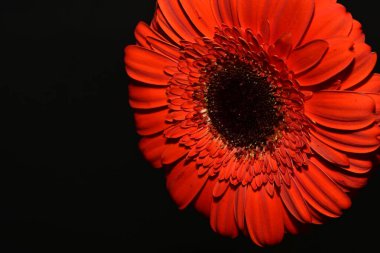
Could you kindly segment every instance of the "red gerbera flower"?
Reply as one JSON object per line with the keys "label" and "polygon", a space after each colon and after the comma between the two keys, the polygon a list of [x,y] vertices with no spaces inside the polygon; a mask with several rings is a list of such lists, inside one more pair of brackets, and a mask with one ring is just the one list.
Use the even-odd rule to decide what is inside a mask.
{"label": "red gerbera flower", "polygon": [[164,167],[167,174],[167,188],[181,210],[192,203],[196,209],[209,216],[212,229],[225,236],[235,237],[241,232],[250,236],[254,243],[263,246],[280,242],[285,232],[297,233],[301,224],[321,223],[327,218],[340,216],[351,204],[348,192],[364,186],[379,144],[380,76],[371,73],[378,57],[365,42],[360,23],[353,19],[343,6],[331,0],[159,0],[152,24],[138,23],[135,34],[138,44],[126,47],[126,69],[133,81],[129,87],[130,106],[135,109],[137,130],[142,137],[140,147],[145,157],[156,168]]}

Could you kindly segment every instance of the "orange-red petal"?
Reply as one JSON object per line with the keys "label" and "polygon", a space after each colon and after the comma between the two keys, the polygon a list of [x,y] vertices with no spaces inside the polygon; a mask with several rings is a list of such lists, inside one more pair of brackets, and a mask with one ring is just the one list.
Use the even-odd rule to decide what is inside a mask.
{"label": "orange-red petal", "polygon": [[198,194],[194,200],[194,208],[207,217],[209,217],[211,212],[211,205],[213,200],[212,191],[213,191],[216,180],[212,180],[209,178],[202,189]]}
{"label": "orange-red petal", "polygon": [[165,165],[169,165],[174,163],[185,156],[189,151],[185,146],[177,142],[172,142],[174,143],[167,143],[164,151],[162,155],[162,163]]}
{"label": "orange-red petal", "polygon": [[210,15],[212,12],[212,1],[196,0],[180,0],[182,7],[193,24],[201,33],[207,37],[212,38],[214,34],[216,27],[220,25],[215,18],[214,15]]}
{"label": "orange-red petal", "polygon": [[170,66],[176,66],[176,62],[160,54],[139,46],[128,46],[125,50],[125,57],[126,69],[129,76],[134,79],[138,81],[150,84],[163,85],[167,85],[170,77],[166,75],[164,71],[165,67]]}
{"label": "orange-red petal", "polygon": [[298,233],[300,228],[300,222],[298,222],[288,210],[284,208],[283,211],[283,216],[285,231],[293,235]]}
{"label": "orange-red petal", "polygon": [[201,190],[206,182],[208,176],[198,176],[195,162],[187,162],[183,160],[173,167],[167,175],[167,180],[166,182],[167,188],[171,196],[180,209],[186,208],[193,200]]}
{"label": "orange-red petal", "polygon": [[164,16],[161,9],[157,8],[155,15],[155,17],[152,22],[152,27],[157,31],[161,33],[163,37],[164,37],[169,41],[171,41],[180,46],[182,38],[178,34],[174,29],[173,29]]}
{"label": "orange-red petal", "polygon": [[160,135],[152,136],[147,136],[142,138],[139,143],[139,147],[143,154],[146,160],[150,162],[154,168],[161,168],[162,166],[161,156],[165,148],[165,144],[166,140],[163,135],[159,134]]}
{"label": "orange-red petal", "polygon": [[334,91],[321,91],[313,94],[312,98],[305,102],[305,114],[313,121],[321,125],[335,129],[348,130],[353,130],[366,127],[374,122],[375,103],[371,97],[364,94],[354,92]]}
{"label": "orange-red petal", "polygon": [[376,73],[372,74],[369,79],[364,81],[360,84],[352,89],[358,92],[371,92],[376,93],[380,92],[380,74]]}
{"label": "orange-red petal", "polygon": [[200,36],[199,35],[187,18],[178,0],[158,0],[158,5],[161,11],[167,22],[174,31],[183,39],[187,41],[194,41],[195,38]]}
{"label": "orange-red petal", "polygon": [[287,33],[291,33],[291,45],[296,46],[304,35],[312,19],[315,5],[314,0],[277,0],[272,8],[269,13],[268,21],[270,25],[270,44],[274,42],[285,34]]}
{"label": "orange-red petal", "polygon": [[376,64],[377,60],[377,54],[371,52],[371,47],[364,43],[355,44],[354,48],[355,58],[353,64],[352,69],[349,70],[349,74],[347,78],[341,83],[341,89],[348,89],[359,83],[369,76]]}
{"label": "orange-red petal", "polygon": [[166,88],[160,86],[140,85],[132,83],[128,86],[129,90],[129,101],[132,108],[139,109],[150,109],[167,106],[168,103],[166,93]]}
{"label": "orange-red petal", "polygon": [[373,165],[371,161],[368,157],[363,157],[362,159],[358,158],[350,157],[349,159],[350,163],[350,167],[349,168],[345,168],[346,171],[351,172],[355,174],[365,174],[371,170]]}
{"label": "orange-red petal", "polygon": [[312,150],[322,157],[322,158],[331,163],[338,166],[343,167],[349,167],[350,163],[348,158],[347,155],[334,149],[322,142],[317,139],[313,136],[309,136],[311,140],[309,144]]}
{"label": "orange-red petal", "polygon": [[305,71],[315,66],[323,57],[327,51],[329,47],[329,45],[326,41],[322,40],[314,40],[294,50],[289,57],[288,61],[287,59],[288,68],[296,74],[298,74]]}
{"label": "orange-red petal", "polygon": [[234,206],[233,204],[235,196],[235,190],[229,187],[225,193],[222,198],[216,199],[212,202],[211,209],[210,223],[213,230],[221,234],[222,235],[234,238],[238,236],[238,229],[237,225],[235,221],[234,210]]}
{"label": "orange-red petal", "polygon": [[145,48],[151,49],[150,48],[150,46],[145,38],[150,37],[158,39],[162,39],[162,36],[160,35],[156,32],[144,22],[139,22],[136,27],[135,30],[135,36],[137,44]]}
{"label": "orange-red petal", "polygon": [[342,37],[347,37],[352,29],[353,24],[353,20],[351,14],[347,12],[345,7],[332,1],[330,2],[317,0],[316,3],[314,15],[309,28],[302,42],[304,44],[316,39],[326,39]]}
{"label": "orange-red petal", "polygon": [[138,134],[143,135],[143,136],[155,134],[159,132],[161,132],[169,126],[165,121],[165,119],[167,115],[169,110],[166,107],[165,109],[153,110],[148,110],[136,111],[134,115],[135,117],[135,121]]}
{"label": "orange-red petal", "polygon": [[284,225],[282,217],[283,206],[279,197],[276,193],[272,198],[268,196],[264,190],[259,190],[255,191],[251,188],[247,188],[246,210],[245,215],[246,219],[246,223],[249,234],[254,242],[261,246],[268,245],[273,245],[280,242],[282,240],[284,233]]}
{"label": "orange-red petal", "polygon": [[245,213],[246,199],[246,195],[247,187],[245,186],[241,186],[236,189],[236,191],[234,200],[235,216],[235,220],[237,225],[241,231],[245,231]]}
{"label": "orange-red petal", "polygon": [[[351,203],[350,198],[324,173],[322,169],[318,167],[314,162],[312,158],[309,162],[309,168],[301,171],[295,170],[295,177],[305,190],[316,203],[327,210],[336,214],[340,215],[342,210],[350,208]],[[309,203],[315,207],[317,206],[310,202]]]}
{"label": "orange-red petal", "polygon": [[219,20],[219,24],[223,24],[227,25],[231,27],[234,26],[239,27],[239,18],[237,12],[237,1],[239,0],[211,0],[212,4],[212,8],[214,16]]}
{"label": "orange-red petal", "polygon": [[146,39],[152,49],[159,53],[160,53],[174,61],[178,61],[181,55],[180,50],[179,48],[167,42],[157,38],[148,36]]}
{"label": "orange-red petal", "polygon": [[365,36],[362,29],[362,25],[356,20],[353,20],[353,26],[351,31],[349,35],[349,39],[350,38],[357,43],[364,43],[365,41]]}
{"label": "orange-red petal", "polygon": [[312,159],[313,163],[323,170],[323,172],[331,178],[337,184],[347,191],[354,189],[358,189],[361,188],[366,185],[368,179],[368,175],[359,175],[345,171],[342,171],[341,169],[334,167],[332,167],[318,159]]}
{"label": "orange-red petal", "polygon": [[263,0],[253,0],[249,1],[245,0],[239,0],[237,6],[239,21],[243,29],[251,29],[253,32],[253,34],[257,34],[261,27],[263,21],[267,20],[267,17],[271,1]]}
{"label": "orange-red petal", "polygon": [[308,209],[304,199],[300,191],[295,183],[293,179],[292,178],[292,182],[288,188],[285,184],[280,188],[280,192],[281,200],[283,201],[284,205],[287,209],[295,218],[301,222],[311,222],[311,216]]}
{"label": "orange-red petal", "polygon": [[354,60],[354,54],[352,48],[353,43],[350,39],[344,38],[327,39],[326,41],[329,45],[329,49],[319,63],[308,71],[302,73],[297,76],[297,80],[301,86],[310,86],[322,83],[322,82],[326,81],[339,73],[349,66],[349,64]]}
{"label": "orange-red petal", "polygon": [[360,154],[372,152],[379,148],[380,144],[378,137],[380,134],[380,129],[377,125],[373,125],[366,128],[360,130],[354,131],[338,131],[330,129],[329,130],[319,127],[315,127],[311,132],[316,138],[330,146],[335,148],[335,149],[347,152]]}

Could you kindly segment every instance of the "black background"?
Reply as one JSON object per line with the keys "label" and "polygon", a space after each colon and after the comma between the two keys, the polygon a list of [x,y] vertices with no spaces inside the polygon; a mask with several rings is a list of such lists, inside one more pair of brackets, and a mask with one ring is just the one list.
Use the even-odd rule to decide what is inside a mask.
{"label": "black background", "polygon": [[[340,218],[322,226],[316,226],[300,236],[287,236],[282,244],[270,248],[262,249],[252,245],[248,238],[243,237],[233,240],[221,237],[212,232],[207,220],[190,208],[181,213],[171,201],[165,188],[163,173],[152,169],[143,159],[137,148],[138,137],[135,133],[132,113],[127,101],[127,91],[128,79],[124,71],[123,52],[125,45],[134,43],[133,30],[139,20],[150,22],[156,4],[151,0],[105,0],[27,1],[0,1],[0,118],[1,137],[0,142],[0,252],[62,252],[101,250],[108,252],[127,252],[136,247],[141,250],[176,252],[366,252],[378,247],[379,207],[380,172],[376,167],[368,184],[354,199],[353,206]],[[375,1],[357,1],[342,1],[354,17],[363,23],[368,42],[376,52],[379,48],[377,5]]]}

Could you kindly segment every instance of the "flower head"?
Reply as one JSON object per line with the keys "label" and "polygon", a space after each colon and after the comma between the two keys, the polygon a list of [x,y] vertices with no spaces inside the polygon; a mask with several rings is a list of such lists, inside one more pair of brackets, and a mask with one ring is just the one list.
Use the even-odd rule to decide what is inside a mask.
{"label": "flower head", "polygon": [[378,57],[365,42],[360,23],[352,18],[343,6],[331,0],[159,0],[152,24],[138,23],[135,34],[138,44],[126,47],[126,70],[133,80],[129,87],[131,107],[135,109],[136,130],[142,136],[140,147],[146,159],[156,168],[164,168],[167,174],[167,187],[173,199],[181,209],[191,204],[198,210],[208,216],[213,230],[225,236],[235,237],[241,232],[249,236],[259,246],[275,244],[281,241],[285,232],[297,233],[301,224],[322,223],[327,218],[339,217],[351,204],[348,192],[365,186],[374,156],[379,147],[380,75],[371,73]]}

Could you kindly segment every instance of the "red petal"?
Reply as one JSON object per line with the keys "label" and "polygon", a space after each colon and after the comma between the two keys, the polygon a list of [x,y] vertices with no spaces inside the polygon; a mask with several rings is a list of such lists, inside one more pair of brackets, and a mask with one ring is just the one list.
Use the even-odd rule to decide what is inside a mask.
{"label": "red petal", "polygon": [[211,212],[211,206],[213,199],[212,193],[216,180],[210,180],[210,178],[209,178],[202,189],[194,200],[194,206],[196,210],[203,214],[207,217],[209,217]]}
{"label": "red petal", "polygon": [[265,189],[270,197],[274,197],[273,196],[275,192],[274,184],[270,182],[267,182],[265,186]]}
{"label": "red petal", "polygon": [[247,187],[246,187],[241,186],[237,188],[234,200],[234,206],[235,210],[234,211],[235,215],[235,219],[236,223],[241,231],[245,231],[245,216],[246,196],[246,191]]}
{"label": "red petal", "polygon": [[337,38],[333,39],[326,40],[329,45],[329,49],[319,63],[311,69],[299,75],[297,79],[301,86],[310,86],[314,85],[319,84],[331,78],[339,73],[349,66],[352,61],[354,56],[353,52],[351,48],[353,44],[352,41],[346,38]]}
{"label": "red petal", "polygon": [[169,111],[168,109],[165,109],[161,110],[155,110],[145,111],[147,110],[141,111],[136,111],[134,115],[135,117],[136,126],[138,134],[143,135],[151,135],[162,131],[169,126],[165,121],[167,115]]}
{"label": "red petal", "polygon": [[353,26],[351,31],[349,35],[349,39],[350,37],[354,42],[359,43],[364,43],[365,41],[365,36],[362,29],[362,25],[356,20],[353,20]]}
{"label": "red petal", "polygon": [[270,36],[270,25],[268,20],[266,19],[264,19],[262,23],[258,33],[261,37],[263,42],[267,44],[269,44]]}
{"label": "red petal", "polygon": [[319,155],[327,161],[335,165],[343,167],[349,167],[350,164],[348,159],[346,155],[330,147],[312,136],[310,136],[311,140],[309,144],[312,149]]}
{"label": "red petal", "polygon": [[372,167],[372,162],[369,160],[364,160],[356,158],[352,158],[352,156],[349,160],[350,162],[350,166],[349,168],[345,168],[346,171],[351,172],[357,174],[364,174],[370,171]]}
{"label": "red petal", "polygon": [[162,163],[166,165],[172,164],[173,163],[184,157],[189,151],[185,146],[181,145],[178,143],[168,143],[167,142],[166,147],[162,155]]}
{"label": "red petal", "polygon": [[267,14],[270,7],[272,1],[262,0],[249,0],[251,1],[243,0],[239,0],[237,5],[239,20],[242,28],[246,29],[250,28],[253,32],[253,34],[257,34],[262,25],[262,21],[267,20]]}
{"label": "red petal", "polygon": [[182,121],[186,119],[186,117],[189,113],[185,111],[170,111],[167,117],[167,120],[171,122],[175,120],[178,121]]}
{"label": "red petal", "polygon": [[321,92],[314,93],[312,98],[305,102],[305,114],[312,120],[324,126],[336,129],[347,130],[353,130],[363,128],[373,123],[375,119],[373,115],[375,108],[375,104],[371,97],[360,93],[339,91],[319,91]]}
{"label": "red petal", "polygon": [[254,242],[261,246],[266,245],[273,245],[280,242],[282,240],[284,232],[284,226],[282,217],[283,207],[280,199],[277,194],[274,194],[273,199],[268,196],[265,191],[261,190],[257,191],[253,191],[251,188],[247,188],[246,212],[245,213],[246,221],[249,234]]}
{"label": "red petal", "polygon": [[291,32],[291,39],[290,44],[296,46],[299,42],[305,33],[310,23],[313,16],[314,10],[314,1],[296,0],[277,0],[275,6],[270,10],[268,19],[270,26],[271,35],[270,37],[272,43],[284,35],[284,33]]}
{"label": "red petal", "polygon": [[334,4],[338,1],[336,0],[317,0],[316,3],[316,5],[320,8],[326,8],[324,7],[328,6],[332,4]]}
{"label": "red petal", "polygon": [[293,71],[296,74],[298,74],[309,69],[317,64],[322,58],[328,50],[329,45],[326,41],[320,40],[314,40],[309,43],[302,46],[293,51],[290,56],[287,62],[289,69]]}
{"label": "red petal", "polygon": [[346,11],[345,7],[339,4],[331,3],[324,4],[319,1],[315,1],[316,4],[313,19],[307,32],[302,42],[304,44],[316,39],[325,39],[341,37],[346,37],[350,32],[352,28],[353,22],[351,14]]}
{"label": "red petal", "polygon": [[191,203],[198,193],[203,187],[207,179],[207,176],[199,177],[197,171],[196,166],[194,162],[187,162],[184,160],[179,163],[168,173],[166,185],[171,196],[180,209],[184,209]]}
{"label": "red petal", "polygon": [[133,46],[128,46],[125,50],[125,58],[126,68],[128,75],[132,78],[136,80],[150,84],[167,85],[170,77],[166,75],[164,71],[165,67],[170,66],[176,66],[176,63],[161,54],[152,51],[141,47],[132,45]]}
{"label": "red petal", "polygon": [[150,47],[150,46],[146,40],[147,36],[158,39],[162,39],[161,35],[160,35],[151,29],[147,24],[143,22],[139,22],[136,27],[135,30],[135,37],[137,41],[137,44],[141,46],[149,49]]}
{"label": "red petal", "polygon": [[341,89],[348,89],[352,87],[362,81],[369,76],[376,64],[377,58],[377,53],[371,53],[371,47],[364,43],[355,44],[354,48],[355,58],[353,66],[347,79],[344,80],[341,84]]}
{"label": "red petal", "polygon": [[168,43],[160,39],[155,38],[151,37],[147,37],[146,39],[149,44],[150,44],[151,48],[169,58],[177,62],[181,55],[180,50],[179,48]]}
{"label": "red petal", "polygon": [[[312,206],[308,205],[310,212],[312,216],[312,223],[315,224],[323,224],[326,219],[326,215],[318,211]],[[327,216],[332,218],[336,218],[339,216],[335,215],[333,216]]]}
{"label": "red petal", "polygon": [[311,222],[311,217],[308,209],[304,199],[300,191],[294,181],[295,180],[291,180],[291,183],[289,187],[285,186],[287,185],[283,185],[280,189],[280,194],[282,202],[283,200],[284,205],[287,209],[295,218],[301,222]]}
{"label": "red petal", "polygon": [[333,180],[326,175],[323,171],[324,167],[319,167],[320,163],[316,162],[318,161],[312,157],[310,159],[309,168],[308,172],[304,174],[309,174],[310,178],[315,182],[312,182],[319,186],[320,190],[326,193],[333,202],[341,209],[348,209],[351,205],[351,201],[349,197],[343,192],[339,189]]}
{"label": "red petal", "polygon": [[361,188],[366,185],[368,179],[368,175],[357,175],[335,168],[331,168],[318,159],[316,158],[312,158],[313,163],[317,165],[322,170],[333,180],[338,184],[344,188],[347,189],[357,189]]}
{"label": "red petal", "polygon": [[194,41],[195,38],[200,36],[190,23],[182,9],[178,0],[158,0],[158,4],[161,11],[163,15],[174,31],[183,39],[187,41]]}
{"label": "red petal", "polygon": [[376,108],[375,110],[377,114],[380,114],[380,93],[364,93],[367,95],[372,98],[375,103]]}
{"label": "red petal", "polygon": [[214,189],[213,190],[213,196],[214,198],[218,198],[222,197],[224,193],[225,193],[229,186],[229,182],[224,180],[220,181],[221,180],[218,180],[215,185]]}
{"label": "red petal", "polygon": [[165,18],[160,8],[157,8],[153,22],[152,20],[152,25],[156,31],[161,33],[166,38],[167,38],[172,41],[178,45],[181,45],[181,38],[175,30],[173,30],[173,29]]}
{"label": "red petal", "polygon": [[141,109],[149,109],[167,106],[168,103],[166,93],[166,88],[158,86],[154,87],[154,86],[141,85],[129,84],[129,101],[132,108]]}
{"label": "red petal", "polygon": [[287,59],[292,49],[292,35],[289,33],[281,37],[274,43],[273,50],[270,51],[271,55],[274,55],[280,57],[278,58]]}
{"label": "red petal", "polygon": [[191,132],[194,132],[197,128],[198,127],[193,127],[185,128],[181,126],[182,125],[177,123],[171,127],[167,128],[164,133],[165,137],[175,139],[179,138],[187,134],[191,134]]}
{"label": "red petal", "polygon": [[238,17],[237,12],[237,0],[212,0],[210,1],[214,4],[212,5],[214,16],[219,20],[219,24],[224,24],[230,27],[234,26],[238,27],[240,26]]}
{"label": "red petal", "polygon": [[380,143],[378,137],[380,134],[380,127],[374,125],[358,131],[339,131],[327,130],[319,127],[315,127],[311,132],[312,136],[313,135],[321,141],[327,144],[336,149],[347,152],[354,153],[369,153],[375,151],[379,147]]}
{"label": "red petal", "polygon": [[374,73],[369,79],[365,81],[361,84],[354,88],[355,91],[360,92],[372,92],[376,93],[380,92],[380,74]]}
{"label": "red petal", "polygon": [[[316,203],[327,210],[335,214],[340,215],[342,209],[348,209],[351,204],[350,198],[325,174],[322,170],[309,160],[309,167],[300,171],[296,170],[294,171],[295,173],[294,177],[297,178],[300,184]],[[314,208],[318,207],[309,202]]]}
{"label": "red petal", "polygon": [[289,213],[289,211],[284,208],[283,211],[283,215],[284,225],[286,232],[287,232],[294,235],[295,233],[296,235],[299,231],[299,227],[300,223]]}
{"label": "red petal", "polygon": [[[343,213],[339,209],[333,206],[331,206],[327,208],[325,207],[314,198],[305,188],[297,177],[297,175],[294,175],[294,181],[296,184],[301,193],[304,198],[306,203],[307,203],[308,209],[312,217],[312,223],[315,223],[320,224],[320,215],[333,218],[339,217]],[[330,210],[333,209],[332,211]]]}
{"label": "red petal", "polygon": [[143,154],[146,160],[147,160],[151,163],[153,167],[157,168],[161,168],[162,166],[161,157],[163,152],[165,148],[165,144],[166,140],[163,135],[160,134],[156,136],[143,137],[139,143],[139,147]]}
{"label": "red petal", "polygon": [[228,188],[228,189],[221,199],[215,200],[212,202],[211,211],[210,222],[211,226],[214,231],[219,233],[224,236],[228,236],[229,237],[234,238],[238,236],[238,228],[235,221],[234,211],[234,207],[232,204],[234,201],[235,196],[235,192],[232,188]]}
{"label": "red petal", "polygon": [[207,37],[212,38],[215,31],[215,27],[219,26],[219,24],[213,15],[209,15],[212,13],[212,1],[196,0],[180,0],[182,7],[191,21],[197,29]]}

